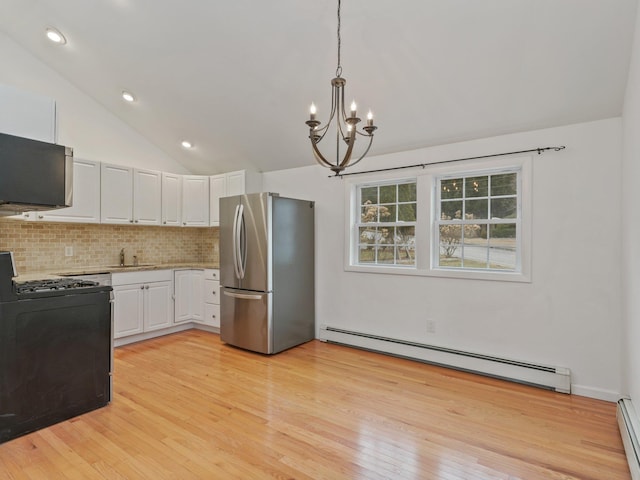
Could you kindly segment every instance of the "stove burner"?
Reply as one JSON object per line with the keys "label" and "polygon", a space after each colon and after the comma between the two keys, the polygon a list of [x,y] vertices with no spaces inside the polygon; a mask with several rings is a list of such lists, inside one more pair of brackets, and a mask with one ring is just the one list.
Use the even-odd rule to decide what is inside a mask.
{"label": "stove burner", "polygon": [[87,287],[93,287],[99,285],[97,282],[70,278],[65,278],[61,279],[38,280],[15,284],[15,291],[18,295],[26,293],[37,292],[42,292],[71,289]]}

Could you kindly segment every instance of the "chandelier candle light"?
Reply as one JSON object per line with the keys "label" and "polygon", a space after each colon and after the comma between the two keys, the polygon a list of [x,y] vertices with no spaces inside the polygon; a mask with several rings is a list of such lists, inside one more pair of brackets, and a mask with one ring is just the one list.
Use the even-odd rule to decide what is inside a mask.
{"label": "chandelier candle light", "polygon": [[[338,175],[346,168],[354,165],[364,158],[370,149],[373,138],[373,133],[377,128],[373,123],[373,115],[369,110],[366,123],[360,132],[357,128],[357,124],[362,120],[356,116],[357,108],[355,101],[351,103],[349,116],[346,115],[344,97],[344,87],[347,81],[341,76],[342,70],[340,58],[341,48],[341,36],[340,32],[341,22],[340,11],[342,2],[338,0],[337,19],[337,62],[336,77],[331,80],[332,90],[331,113],[328,121],[325,126],[320,127],[321,122],[316,119],[317,110],[315,104],[311,103],[309,120],[305,122],[309,127],[309,137],[315,158],[319,164],[330,169]],[[335,163],[329,161],[319,152],[318,145],[327,133],[334,118],[336,119],[336,158]],[[355,142],[357,134],[369,138],[368,144],[362,155],[351,163]],[[346,143],[346,151],[340,160],[340,150],[341,142]]]}

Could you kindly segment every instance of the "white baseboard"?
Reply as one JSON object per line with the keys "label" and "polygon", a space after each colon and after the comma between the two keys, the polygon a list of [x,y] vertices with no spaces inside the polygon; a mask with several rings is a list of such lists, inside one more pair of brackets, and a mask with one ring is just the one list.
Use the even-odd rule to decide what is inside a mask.
{"label": "white baseboard", "polygon": [[577,395],[591,398],[615,403],[619,400],[621,396],[620,392],[598,388],[575,384],[571,384],[571,393]]}

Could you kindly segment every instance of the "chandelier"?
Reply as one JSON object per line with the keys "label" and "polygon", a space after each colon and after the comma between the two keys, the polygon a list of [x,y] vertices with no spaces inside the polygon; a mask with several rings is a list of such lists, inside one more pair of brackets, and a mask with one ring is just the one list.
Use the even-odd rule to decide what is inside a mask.
{"label": "chandelier", "polygon": [[[329,119],[324,126],[320,128],[321,122],[316,119],[316,106],[312,103],[310,109],[310,118],[305,122],[309,127],[309,136],[316,161],[321,165],[330,169],[338,175],[346,168],[354,165],[364,158],[370,149],[373,138],[373,133],[377,128],[373,123],[373,116],[370,110],[368,113],[366,123],[359,131],[356,125],[362,120],[356,116],[356,102],[351,102],[349,115],[345,112],[344,89],[347,80],[342,77],[341,54],[341,1],[338,0],[337,19],[337,62],[336,77],[331,80],[332,91],[331,110]],[[335,130],[336,136],[336,161],[332,162],[326,159],[319,150],[318,145],[326,135],[334,119],[336,120]],[[357,135],[368,138],[368,143],[364,152],[356,160],[352,161]],[[341,145],[344,151],[341,159]]]}

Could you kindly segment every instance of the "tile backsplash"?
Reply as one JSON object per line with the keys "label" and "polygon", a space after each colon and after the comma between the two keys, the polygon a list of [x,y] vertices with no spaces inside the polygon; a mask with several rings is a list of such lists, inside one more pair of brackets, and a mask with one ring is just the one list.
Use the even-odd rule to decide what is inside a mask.
{"label": "tile backsplash", "polygon": [[[62,223],[50,222],[32,222],[10,219],[0,219],[0,250],[13,251],[17,269],[19,274],[70,269],[80,267],[118,265],[120,249],[124,248],[126,263],[132,264],[134,254],[140,263],[187,263],[194,262],[219,263],[218,227],[202,228],[168,227]],[[66,247],[71,247],[73,256],[65,256]]]}

